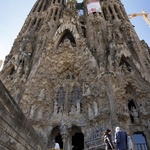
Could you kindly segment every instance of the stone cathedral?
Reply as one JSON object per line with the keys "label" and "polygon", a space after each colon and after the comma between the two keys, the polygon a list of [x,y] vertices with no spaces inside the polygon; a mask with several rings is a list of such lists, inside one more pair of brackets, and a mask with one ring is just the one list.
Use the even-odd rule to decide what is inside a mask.
{"label": "stone cathedral", "polygon": [[[115,127],[119,126],[128,133],[134,142],[134,136],[140,135],[144,138],[146,146],[144,150],[150,149],[150,49],[143,39],[141,42],[129,20],[123,5],[120,0],[85,0],[80,3],[75,0],[37,0],[29,14],[11,49],[10,53],[6,57],[3,68],[0,74],[1,80],[36,132],[48,149],[53,148],[53,139],[60,144],[60,148],[64,150],[89,150],[93,149],[97,150],[101,149],[103,131],[108,128],[112,130],[114,137]],[[135,143],[133,149],[137,150]]]}

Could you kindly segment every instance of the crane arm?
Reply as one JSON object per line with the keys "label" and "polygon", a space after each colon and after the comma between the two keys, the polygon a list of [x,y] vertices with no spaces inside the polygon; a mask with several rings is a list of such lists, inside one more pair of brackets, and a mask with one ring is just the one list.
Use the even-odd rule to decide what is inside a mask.
{"label": "crane arm", "polygon": [[[149,26],[150,28],[150,18],[148,13],[147,13],[143,15],[143,17],[146,22]],[[145,13],[143,10],[142,13]]]}
{"label": "crane arm", "polygon": [[128,17],[130,19],[134,17],[146,15],[146,13],[142,13],[136,14],[138,13],[132,13],[134,14],[129,14]]}
{"label": "crane arm", "polygon": [[141,12],[143,13],[137,13],[129,14],[128,17],[130,19],[134,17],[141,16],[142,16],[145,21],[149,26],[150,28],[150,20],[149,13],[147,13],[144,11]]}

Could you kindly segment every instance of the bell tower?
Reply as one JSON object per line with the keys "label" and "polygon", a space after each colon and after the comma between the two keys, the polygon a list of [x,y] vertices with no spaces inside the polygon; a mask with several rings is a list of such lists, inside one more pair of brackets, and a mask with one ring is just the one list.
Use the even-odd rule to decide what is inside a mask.
{"label": "bell tower", "polygon": [[148,46],[144,41],[140,41],[135,31],[133,26],[130,22],[123,6],[120,0],[85,0],[80,3],[75,0],[37,0],[29,14],[20,32],[15,40],[9,55],[5,58],[4,66],[0,74],[0,78],[37,132],[40,137],[44,140],[48,148],[53,148],[53,139],[60,144],[60,148],[65,150],[76,149],[92,149],[96,147],[101,148],[101,143],[103,143],[102,135],[104,130],[108,128],[112,130],[114,135],[115,126],[119,126],[127,132],[131,137],[138,132],[143,134],[147,142],[146,145],[150,149],[150,136],[148,132],[150,129],[149,124],[150,112],[149,114],[150,104],[150,50]]}

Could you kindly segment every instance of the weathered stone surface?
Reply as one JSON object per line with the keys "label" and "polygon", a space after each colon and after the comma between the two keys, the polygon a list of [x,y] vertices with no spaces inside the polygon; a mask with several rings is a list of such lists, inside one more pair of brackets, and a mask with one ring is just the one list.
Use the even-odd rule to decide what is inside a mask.
{"label": "weathered stone surface", "polygon": [[76,1],[68,1],[66,5],[64,1],[55,1],[49,2],[45,0],[38,3],[34,6],[26,20],[24,25],[15,42],[10,53],[6,58],[5,63],[0,75],[1,79],[10,92],[12,96],[21,108],[23,112],[30,122],[38,134],[46,143],[48,148],[52,147],[52,140],[58,140],[61,146],[65,150],[70,150],[74,142],[76,137],[82,137],[82,143],[80,149],[87,149],[93,146],[97,146],[102,143],[102,133],[106,128],[110,128],[114,132],[115,126],[120,126],[131,136],[135,133],[142,133],[146,139],[148,148],[150,148],[150,120],[150,55],[150,49],[144,41],[140,41],[132,25],[129,21],[126,13],[122,4],[119,0],[100,0],[101,12],[95,12],[88,14],[87,9],[88,0],[84,1],[83,6],[84,14],[80,16],[77,12],[76,7]]}
{"label": "weathered stone surface", "polygon": [[44,150],[45,148],[44,144],[42,143],[42,139],[40,139],[33,128],[29,123],[29,122],[24,115],[21,110],[13,99],[8,92],[1,82],[0,83],[0,140],[1,146],[0,144],[0,149],[5,150],[9,149],[14,150],[35,150],[39,149],[40,150]]}

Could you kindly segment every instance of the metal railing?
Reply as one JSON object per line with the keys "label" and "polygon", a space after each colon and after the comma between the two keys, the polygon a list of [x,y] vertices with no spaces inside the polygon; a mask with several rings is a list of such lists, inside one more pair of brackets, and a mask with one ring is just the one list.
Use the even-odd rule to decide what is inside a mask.
{"label": "metal railing", "polygon": [[135,150],[148,150],[146,143],[135,143]]}

